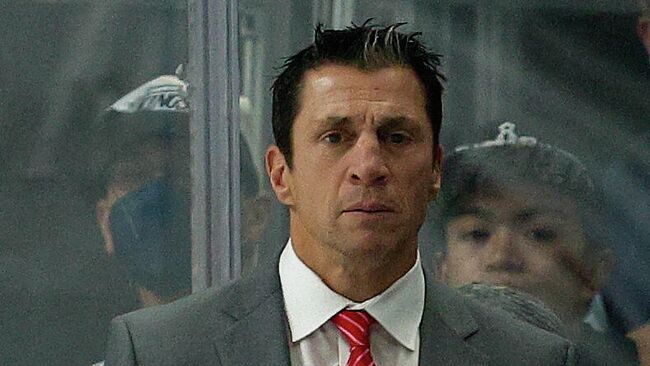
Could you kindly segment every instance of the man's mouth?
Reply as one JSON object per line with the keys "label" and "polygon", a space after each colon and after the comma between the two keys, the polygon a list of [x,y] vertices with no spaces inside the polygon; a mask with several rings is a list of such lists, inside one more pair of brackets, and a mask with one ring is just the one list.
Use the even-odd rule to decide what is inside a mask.
{"label": "man's mouth", "polygon": [[394,212],[394,210],[389,206],[385,204],[377,202],[361,202],[353,205],[342,211],[345,213],[349,213],[351,212],[356,213],[360,213],[373,214]]}

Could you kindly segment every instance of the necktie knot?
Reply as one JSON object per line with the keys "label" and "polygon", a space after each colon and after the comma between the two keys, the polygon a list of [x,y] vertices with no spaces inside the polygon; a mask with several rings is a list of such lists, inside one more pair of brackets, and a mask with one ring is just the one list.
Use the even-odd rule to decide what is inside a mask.
{"label": "necktie knot", "polygon": [[342,310],[331,319],[347,341],[350,347],[369,347],[370,326],[376,321],[366,312],[364,311]]}

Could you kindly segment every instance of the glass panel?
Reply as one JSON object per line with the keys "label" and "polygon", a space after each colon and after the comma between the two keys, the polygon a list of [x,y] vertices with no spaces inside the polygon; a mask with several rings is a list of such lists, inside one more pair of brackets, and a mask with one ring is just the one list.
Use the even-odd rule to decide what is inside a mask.
{"label": "glass panel", "polygon": [[[617,258],[603,287],[600,283],[596,288],[603,299],[609,325],[603,323],[597,308],[592,308],[590,321],[593,326],[627,333],[647,322],[650,309],[648,219],[650,181],[649,114],[650,67],[648,54],[638,34],[650,45],[647,18],[640,17],[641,9],[633,2],[605,1],[596,4],[560,4],[556,2],[497,1],[488,5],[478,1],[317,1],[307,2],[286,0],[272,6],[260,1],[240,1],[241,81],[242,134],[249,146],[253,163],[242,157],[242,185],[258,181],[259,192],[241,193],[264,199],[264,204],[243,206],[243,242],[255,243],[244,249],[244,269],[254,267],[256,262],[276,257],[265,254],[277,253],[287,239],[287,213],[276,201],[268,186],[262,159],[265,147],[273,142],[270,124],[271,106],[269,88],[282,58],[291,55],[312,41],[312,27],[319,22],[340,27],[374,18],[375,23],[409,22],[401,30],[422,32],[422,38],[432,50],[443,55],[443,72],[447,75],[441,143],[449,154],[460,144],[477,142],[494,138],[501,123],[511,120],[519,133],[569,152],[579,158],[590,172],[602,197],[597,200],[600,213],[600,240]],[[444,241],[442,224],[434,206],[420,234],[421,250],[425,266],[434,267]],[[260,216],[247,206],[268,213]]]}
{"label": "glass panel", "polygon": [[[115,315],[182,296],[190,291],[189,172],[189,142],[186,112],[177,111],[184,104],[177,95],[179,84],[173,78],[161,79],[141,90],[142,95],[129,97],[129,102],[107,109],[127,93],[164,74],[173,75],[178,65],[187,62],[187,18],[184,1],[7,1],[0,8],[1,45],[0,106],[0,288],[1,306],[0,365],[88,365],[102,360],[109,321]],[[126,113],[123,108],[150,110]]]}
{"label": "glass panel", "polygon": [[[263,156],[267,146],[273,142],[271,123],[271,101],[269,89],[280,59],[295,48],[294,44],[308,42],[311,12],[310,5],[295,1],[281,1],[272,3],[259,1],[241,1],[239,6],[241,93],[240,101],[241,145],[241,192],[242,222],[241,238],[242,242],[242,275],[248,275],[258,264],[275,259],[288,237],[288,219],[285,208],[278,203],[268,183]],[[287,13],[292,14],[288,23]],[[301,29],[297,32],[292,32],[293,29]]]}

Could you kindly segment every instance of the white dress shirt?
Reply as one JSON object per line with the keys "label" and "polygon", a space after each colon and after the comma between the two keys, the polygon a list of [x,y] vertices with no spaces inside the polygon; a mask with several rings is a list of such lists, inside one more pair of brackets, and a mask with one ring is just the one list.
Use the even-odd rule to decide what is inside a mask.
{"label": "white dress shirt", "polygon": [[377,366],[418,366],[419,348],[419,328],[424,308],[425,282],[419,252],[415,265],[402,277],[382,293],[362,303],[356,303],[333,291],[320,278],[296,256],[290,239],[281,255],[279,263],[279,273],[290,332],[290,357],[292,366],[345,366],[349,355],[349,347],[330,318],[343,309],[365,310],[377,321],[371,327],[370,339],[371,353]]}

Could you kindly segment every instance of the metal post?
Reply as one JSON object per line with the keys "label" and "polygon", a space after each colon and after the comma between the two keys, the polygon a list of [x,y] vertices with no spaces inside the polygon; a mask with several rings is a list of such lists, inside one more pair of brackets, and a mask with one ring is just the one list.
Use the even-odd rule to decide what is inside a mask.
{"label": "metal post", "polygon": [[482,3],[476,6],[477,16],[476,61],[477,70],[476,77],[476,97],[478,109],[476,109],[475,118],[477,125],[482,126],[492,123],[498,120],[498,115],[500,96],[501,77],[503,73],[502,44],[504,35],[501,14],[494,6]]}
{"label": "metal post", "polygon": [[240,253],[239,150],[239,101],[238,0],[188,0],[189,48],[188,78],[190,85],[190,100],[192,113],[190,123],[192,194],[192,282],[194,291],[213,286],[222,286],[239,276],[241,265]]}

